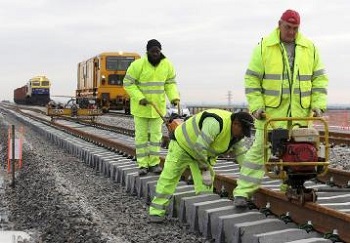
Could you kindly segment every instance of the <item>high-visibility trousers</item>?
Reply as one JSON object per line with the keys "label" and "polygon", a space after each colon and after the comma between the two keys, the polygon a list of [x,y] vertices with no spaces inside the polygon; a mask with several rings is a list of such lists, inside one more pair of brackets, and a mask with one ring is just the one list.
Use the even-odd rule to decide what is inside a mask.
{"label": "high-visibility trousers", "polygon": [[[151,203],[149,210],[149,214],[152,215],[164,216],[166,212],[167,207],[172,196],[176,189],[176,187],[185,169],[189,167],[191,171],[193,179],[195,192],[196,194],[213,193],[213,185],[209,186],[204,185],[202,181],[202,177],[200,168],[198,162],[191,157],[186,151],[182,149],[176,141],[171,140],[169,144],[168,154],[167,154],[162,173],[161,174],[157,182],[155,195]],[[214,174],[211,175],[214,177]]]}
{"label": "high-visibility trousers", "polygon": [[160,154],[162,134],[162,127],[163,121],[160,117],[158,118],[146,118],[134,116],[135,134],[135,139],[136,157],[138,166],[141,167],[148,168],[152,166],[158,165],[160,162]]}
{"label": "high-visibility trousers", "polygon": [[[239,178],[237,181],[237,186],[233,192],[234,196],[239,196],[247,198],[250,198],[254,192],[258,189],[261,184],[262,178],[264,177],[265,171],[264,165],[265,161],[264,156],[264,131],[260,129],[257,129],[255,135],[255,139],[252,145],[247,152],[243,161],[241,165]],[[270,156],[270,150],[268,155],[267,158],[271,157]]]}

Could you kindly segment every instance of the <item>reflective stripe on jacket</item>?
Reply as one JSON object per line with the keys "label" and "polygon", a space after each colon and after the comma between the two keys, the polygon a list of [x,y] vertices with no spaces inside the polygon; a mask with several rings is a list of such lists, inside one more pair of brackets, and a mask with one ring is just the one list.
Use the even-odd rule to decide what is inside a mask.
{"label": "reflective stripe on jacket", "polygon": [[179,95],[175,78],[176,76],[174,68],[170,61],[164,57],[156,67],[150,64],[147,55],[132,62],[128,69],[123,82],[124,88],[129,95],[131,100],[131,114],[141,117],[150,118],[156,118],[160,116],[158,114],[151,105],[143,106],[139,105],[139,101],[144,98],[156,105],[164,117],[166,110],[166,95],[169,100],[179,99]]}
{"label": "reflective stripe on jacket", "polygon": [[[280,32],[277,27],[270,35],[263,39],[254,50],[253,55],[245,75],[245,91],[249,106],[249,109],[253,112],[261,108],[265,110],[268,118],[285,117],[308,117],[312,108],[326,109],[328,78],[325,73],[324,66],[321,60],[317,49],[312,42],[298,33],[296,39],[294,66],[294,72],[291,73],[287,52],[280,40]],[[264,121],[256,121],[256,128],[263,128]],[[279,125],[284,127],[283,121]]]}
{"label": "reflective stripe on jacket", "polygon": [[[182,148],[190,155],[195,159],[200,162],[208,163],[214,165],[216,161],[217,156],[226,152],[231,149],[234,143],[237,147],[244,149],[244,146],[240,143],[238,147],[237,144],[239,140],[231,140],[231,126],[232,122],[231,120],[232,112],[227,111],[218,109],[209,109],[193,116],[176,128],[175,132],[175,136],[177,141]],[[208,137],[208,133],[212,134],[210,131],[204,132],[201,130],[203,121],[206,117],[213,117],[219,122],[220,126],[220,130],[213,140],[209,135]],[[205,144],[200,143],[196,142],[199,140],[205,141]]]}

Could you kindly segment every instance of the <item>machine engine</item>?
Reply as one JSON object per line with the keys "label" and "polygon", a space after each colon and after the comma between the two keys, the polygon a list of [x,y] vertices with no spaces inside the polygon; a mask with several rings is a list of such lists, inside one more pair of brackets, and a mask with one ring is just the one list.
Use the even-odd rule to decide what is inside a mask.
{"label": "machine engine", "polygon": [[[272,148],[271,146],[272,155],[276,157],[284,162],[318,162],[319,160],[318,151],[319,135],[317,130],[313,128],[298,127],[291,130],[283,129],[276,129],[271,132],[269,136],[269,141],[271,142]],[[284,168],[287,174],[303,173],[310,172],[310,173],[315,172],[315,166],[287,166]]]}
{"label": "machine engine", "polygon": [[[285,152],[282,156],[282,160],[285,162],[317,162],[318,160],[317,150],[314,144],[305,142],[291,142],[287,144]],[[310,172],[314,171],[314,166],[294,166],[292,167],[287,167],[286,170],[291,173],[302,172],[300,171],[306,172],[306,171]]]}
{"label": "machine engine", "polygon": [[[268,119],[265,125],[264,132],[264,149],[265,171],[267,176],[273,179],[279,179],[283,180],[280,189],[285,192],[288,199],[298,202],[302,205],[306,202],[315,202],[317,199],[316,191],[312,188],[305,187],[304,183],[308,180],[314,179],[318,176],[323,175],[327,173],[329,162],[329,149],[328,126],[326,121],[322,118],[313,117],[299,118],[282,118]],[[320,135],[317,129],[310,126],[304,127],[294,121],[311,121],[306,124],[311,125],[313,120],[317,120],[323,124],[324,132],[321,143],[320,139]],[[275,128],[273,122],[278,121],[288,121],[287,125],[287,129],[279,128]],[[270,131],[268,126],[274,128]]]}

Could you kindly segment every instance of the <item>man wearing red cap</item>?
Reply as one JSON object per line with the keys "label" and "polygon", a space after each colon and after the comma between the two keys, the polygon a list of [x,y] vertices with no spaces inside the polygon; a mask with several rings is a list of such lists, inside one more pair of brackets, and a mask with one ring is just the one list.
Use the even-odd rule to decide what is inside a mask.
{"label": "man wearing red cap", "polygon": [[[255,118],[255,125],[256,131],[254,143],[246,154],[243,162],[241,166],[240,176],[237,182],[237,186],[234,191],[235,205],[239,207],[246,207],[247,201],[259,187],[264,174],[264,132],[265,118],[292,117],[308,117],[312,111],[317,116],[322,116],[322,112],[326,109],[328,79],[322,62],[318,50],[313,43],[299,32],[300,18],[299,13],[293,10],[287,10],[282,15],[278,23],[278,27],[268,36],[263,38],[254,50],[250,63],[245,75],[245,90],[246,96],[250,110]],[[287,128],[286,121],[274,122],[274,127]]]}

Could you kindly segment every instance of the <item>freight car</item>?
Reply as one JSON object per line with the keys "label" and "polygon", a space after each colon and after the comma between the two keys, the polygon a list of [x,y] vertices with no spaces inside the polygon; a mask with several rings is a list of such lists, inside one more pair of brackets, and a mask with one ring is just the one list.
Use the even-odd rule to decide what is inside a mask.
{"label": "freight car", "polygon": [[141,57],[138,53],[116,52],[104,52],[78,64],[76,100],[80,108],[87,108],[90,103],[96,104],[98,108],[102,109],[104,113],[110,110],[124,110],[125,114],[130,114],[130,101],[128,96],[123,87],[123,80],[130,63]]}
{"label": "freight car", "polygon": [[49,79],[45,76],[35,76],[29,80],[27,84],[21,87],[14,90],[14,101],[16,104],[31,105],[36,105],[45,106],[50,100],[50,89],[51,83]]}

